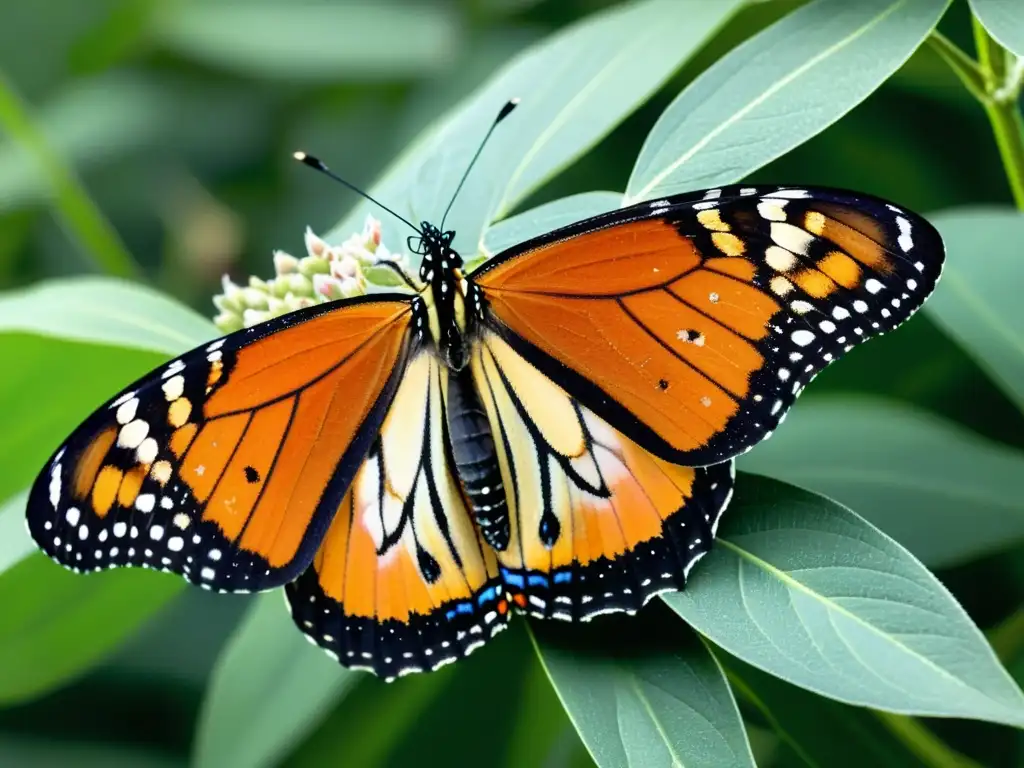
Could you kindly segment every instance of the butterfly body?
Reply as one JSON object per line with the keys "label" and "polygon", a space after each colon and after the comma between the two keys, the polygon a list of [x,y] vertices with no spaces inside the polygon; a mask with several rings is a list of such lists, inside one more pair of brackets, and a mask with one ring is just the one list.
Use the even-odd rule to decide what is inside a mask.
{"label": "butterfly body", "polygon": [[634,612],[657,593],[683,588],[695,563],[709,550],[733,487],[733,458],[770,435],[809,380],[860,342],[898,326],[920,306],[938,281],[944,254],[940,237],[924,219],[876,197],[823,188],[725,187],[635,205],[579,222],[509,249],[467,275],[449,232],[424,224],[409,248],[423,257],[417,278],[402,274],[411,291],[372,295],[303,309],[201,346],[142,378],[89,417],[50,458],[29,495],[29,532],[48,555],[75,571],[136,564],[171,571],[212,590],[248,591],[284,585],[293,620],[307,637],[347,666],[367,668],[387,678],[439,666],[467,654],[505,626],[514,610],[542,618],[581,621],[612,611]]}

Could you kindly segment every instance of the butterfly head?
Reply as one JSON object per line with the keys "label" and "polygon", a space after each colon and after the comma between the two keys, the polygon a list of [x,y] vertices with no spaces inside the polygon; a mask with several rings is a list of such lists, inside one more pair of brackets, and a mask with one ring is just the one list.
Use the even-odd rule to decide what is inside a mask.
{"label": "butterfly head", "polygon": [[423,257],[418,275],[424,283],[435,283],[450,279],[452,272],[462,266],[462,259],[452,246],[455,234],[453,230],[443,231],[428,222],[422,222],[420,230],[421,234],[410,237],[408,243],[409,250]]}

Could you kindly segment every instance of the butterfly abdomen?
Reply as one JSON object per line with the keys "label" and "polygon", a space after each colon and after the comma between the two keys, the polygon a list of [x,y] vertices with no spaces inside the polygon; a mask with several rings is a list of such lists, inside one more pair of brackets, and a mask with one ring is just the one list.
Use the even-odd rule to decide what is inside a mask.
{"label": "butterfly abdomen", "polygon": [[510,536],[508,510],[493,438],[487,416],[477,396],[467,369],[460,373],[449,375],[447,417],[452,450],[457,471],[469,501],[470,510],[486,542],[500,552],[508,547]]}

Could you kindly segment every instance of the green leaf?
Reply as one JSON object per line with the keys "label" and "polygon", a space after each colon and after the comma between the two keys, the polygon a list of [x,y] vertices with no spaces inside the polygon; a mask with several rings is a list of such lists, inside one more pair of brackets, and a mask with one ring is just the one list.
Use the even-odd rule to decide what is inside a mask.
{"label": "green leaf", "polygon": [[531,622],[538,653],[565,708],[599,767],[619,766],[755,766],[739,713],[721,668],[698,637],[662,608],[655,606],[633,617],[608,617],[593,625],[576,626],[554,622]]}
{"label": "green leaf", "polygon": [[822,494],[848,506],[901,543],[930,567],[947,567],[1014,545],[1024,539],[1024,509],[1020,504],[1021,480],[1024,475],[1024,454],[987,441],[935,416],[890,402],[863,398],[827,397],[798,403],[776,435],[738,461],[740,469],[774,477]]}
{"label": "green leaf", "polygon": [[16,766],[20,768],[52,768],[56,766],[73,766],[77,768],[180,768],[181,762],[155,751],[144,751],[128,744],[98,744],[92,739],[75,740],[18,736],[0,734],[0,765]]}
{"label": "green leaf", "polygon": [[0,505],[0,575],[34,552],[36,548],[26,529],[25,520],[25,514],[28,490],[17,494]]}
{"label": "green leaf", "polygon": [[126,277],[135,275],[138,269],[131,256],[126,250],[117,233],[92,200],[72,169],[51,146],[40,126],[36,124],[30,109],[4,74],[0,70],[0,128],[31,157],[41,178],[45,179],[55,212],[69,235],[108,274]]}
{"label": "green leaf", "polygon": [[735,49],[703,73],[667,108],[646,139],[625,192],[628,203],[737,181],[817,134],[861,102],[905,62],[936,25],[950,0],[817,0],[792,13]]}
{"label": "green leaf", "polygon": [[1024,57],[1024,5],[1018,0],[969,0],[971,9],[991,36],[1005,48],[1020,57]]}
{"label": "green leaf", "polygon": [[160,293],[137,284],[113,279],[85,277],[46,281],[31,288],[0,295],[0,331],[24,331],[65,338],[177,355],[221,334],[212,323],[187,307]]}
{"label": "green leaf", "polygon": [[[477,252],[482,232],[491,220],[508,215],[527,195],[587,151],[641,104],[742,4],[737,0],[644,0],[593,15],[524,51],[458,108],[428,129],[373,187],[372,194],[414,221],[440,218],[464,170],[501,105],[512,97],[523,97],[520,106],[498,127],[491,146],[484,152],[454,206],[447,224],[457,232],[456,248],[467,255]],[[334,241],[357,229],[370,208],[362,203],[328,237]]]}
{"label": "green leaf", "polygon": [[360,676],[343,668],[307,642],[289,617],[282,589],[256,596],[249,613],[218,660],[203,706],[198,729],[194,762],[196,766],[255,766],[274,765],[327,715],[330,707]]}
{"label": "green leaf", "polygon": [[558,228],[619,207],[622,200],[621,192],[593,191],[574,195],[544,204],[496,223],[485,232],[483,242],[483,254],[489,258],[510,247]]}
{"label": "green leaf", "polygon": [[[36,111],[35,122],[52,150],[77,170],[82,171],[114,157],[156,144],[165,133],[172,118],[167,99],[162,97],[159,89],[152,83],[120,73],[72,82]],[[22,145],[5,140],[0,145],[0,212],[48,199],[49,187],[36,162]]]}
{"label": "green leaf", "polygon": [[[824,699],[772,676],[718,651],[715,655],[725,668],[729,680],[745,711],[750,710],[761,716],[779,737],[781,744],[772,766],[779,768],[793,766],[817,768],[899,768],[919,764],[917,753],[907,748],[907,744],[894,736],[877,713]],[[968,768],[965,762],[947,762],[941,764]]]}
{"label": "green leaf", "polygon": [[725,517],[715,549],[694,572],[688,590],[662,598],[697,630],[738,658],[792,683],[838,700],[901,713],[969,718],[1024,726],[1024,696],[1002,667],[978,629],[941,583],[902,547],[849,510],[822,497],[764,478],[743,474],[738,479],[734,502]]}
{"label": "green leaf", "polygon": [[[285,761],[288,766],[321,766],[335,763],[342,754],[345,764],[367,768],[378,765],[475,765],[481,762],[495,766],[506,742],[512,738],[510,724],[521,708],[519,695],[529,664],[536,663],[522,622],[517,622],[468,658],[428,674],[413,674],[390,683],[365,674],[355,691],[345,697],[311,737]],[[430,754],[424,754],[424,744],[430,744]]]}
{"label": "green leaf", "polygon": [[1009,208],[973,207],[953,210],[934,215],[931,219],[942,235],[947,249],[947,260],[940,285],[924,309],[961,348],[990,374],[999,387],[1024,411],[1024,309],[1018,290],[1023,262],[1019,245],[1024,239],[1024,215]]}
{"label": "green leaf", "polygon": [[63,684],[97,664],[135,631],[185,585],[181,579],[167,575],[138,570],[117,570],[83,576],[65,571],[40,554],[24,560],[0,576],[0,605],[5,606],[0,616],[0,670],[0,704],[9,704],[37,697]]}
{"label": "green leaf", "polygon": [[439,697],[449,685],[454,668],[426,674],[418,674],[387,684],[366,675],[361,675],[356,686],[328,716],[319,729],[290,756],[285,764],[293,768],[319,768],[338,760],[338,755],[344,755],[345,764],[367,768],[396,764],[388,759],[406,734],[429,708],[436,708]]}
{"label": "green leaf", "polygon": [[308,4],[279,1],[254,3],[168,3],[151,32],[156,40],[176,54],[248,76],[276,79],[336,82],[340,79],[361,79],[422,78],[449,63],[460,40],[456,17],[440,5],[427,3]]}

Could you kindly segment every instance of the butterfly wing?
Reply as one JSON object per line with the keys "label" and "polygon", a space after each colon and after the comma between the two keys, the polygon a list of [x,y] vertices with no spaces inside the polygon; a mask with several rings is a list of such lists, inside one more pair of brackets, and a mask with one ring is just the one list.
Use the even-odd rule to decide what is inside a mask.
{"label": "butterfly wing", "polygon": [[528,242],[494,258],[470,275],[469,301],[480,321],[498,331],[516,350],[614,428],[663,459],[689,465],[710,465],[741,454],[773,431],[806,383],[828,364],[864,340],[896,327],[918,309],[938,281],[944,255],[940,236],[925,219],[876,198],[823,188],[727,188],[637,205],[597,217]]}
{"label": "butterfly wing", "polygon": [[27,521],[31,535],[46,554],[72,570],[89,571],[118,566],[144,566],[173,571],[206,588],[229,591],[265,589],[290,581],[308,564],[360,462],[370,446],[403,371],[413,338],[409,330],[418,306],[406,296],[393,295],[312,307],[236,333],[183,355],[145,377],[89,417],[57,451],[35,483],[28,501]]}
{"label": "butterfly wing", "polygon": [[468,513],[454,468],[446,428],[447,369],[428,351],[411,361],[378,437],[339,508],[311,566],[286,591],[294,621],[309,638],[346,666],[369,669],[386,678],[437,667],[467,654],[506,625],[509,612],[493,552],[484,545]]}
{"label": "butterfly wing", "polygon": [[536,369],[499,335],[489,331],[480,337],[471,359],[471,372],[489,421],[501,474],[507,513],[492,516],[488,539],[496,549],[504,582],[514,604],[534,616],[581,621],[602,613],[637,610],[656,593],[683,588],[690,569],[711,547],[719,519],[732,494],[733,462],[692,469],[663,461],[638,446]]}

